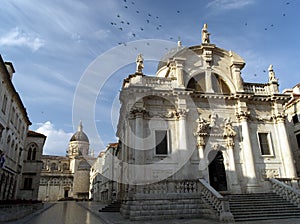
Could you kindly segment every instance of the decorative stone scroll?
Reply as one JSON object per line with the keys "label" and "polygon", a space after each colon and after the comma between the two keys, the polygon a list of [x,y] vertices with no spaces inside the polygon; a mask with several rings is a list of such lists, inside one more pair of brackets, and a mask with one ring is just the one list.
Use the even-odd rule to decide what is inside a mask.
{"label": "decorative stone scroll", "polygon": [[261,169],[261,174],[262,178],[277,178],[281,175],[279,175],[279,170],[277,169]]}

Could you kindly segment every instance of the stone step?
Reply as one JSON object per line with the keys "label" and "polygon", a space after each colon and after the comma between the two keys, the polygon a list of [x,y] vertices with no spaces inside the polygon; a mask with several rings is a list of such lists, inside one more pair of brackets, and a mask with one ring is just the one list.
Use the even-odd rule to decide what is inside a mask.
{"label": "stone step", "polygon": [[266,194],[257,194],[235,195],[229,195],[225,196],[229,199],[230,210],[234,217],[235,221],[247,221],[262,220],[290,218],[296,217],[300,217],[300,209],[296,206],[282,198],[274,193],[270,193]]}
{"label": "stone step", "polygon": [[234,218],[236,222],[243,221],[251,221],[266,220],[281,219],[296,218],[300,217],[300,214],[284,213],[278,213],[276,214],[262,215],[262,216],[255,214],[257,215],[252,215],[250,214],[246,216],[234,216]]}
{"label": "stone step", "polygon": [[283,212],[287,213],[296,214],[300,214],[300,210],[298,209],[284,209],[280,210],[251,210],[251,212],[243,210],[239,211],[230,211],[235,215],[233,216],[238,215],[244,215],[242,214],[248,215],[250,213],[252,215],[256,214],[263,215],[270,214],[285,213]]}
{"label": "stone step", "polygon": [[[277,202],[263,201],[265,202],[261,202],[260,201],[259,206],[287,206],[294,205],[288,202]],[[230,206],[233,207],[237,207],[250,206],[248,207],[258,206],[258,203],[254,203],[244,202],[234,203],[230,202]]]}
{"label": "stone step", "polygon": [[259,206],[259,208],[252,206],[254,207],[232,207],[231,205],[230,209],[232,212],[235,211],[246,211],[261,210],[265,211],[266,210],[285,210],[294,209],[298,209],[297,207],[293,206],[283,206],[279,207],[275,206]]}
{"label": "stone step", "polygon": [[99,210],[99,212],[120,212],[121,204],[122,203],[118,201],[114,201],[116,202],[113,202],[110,204]]}

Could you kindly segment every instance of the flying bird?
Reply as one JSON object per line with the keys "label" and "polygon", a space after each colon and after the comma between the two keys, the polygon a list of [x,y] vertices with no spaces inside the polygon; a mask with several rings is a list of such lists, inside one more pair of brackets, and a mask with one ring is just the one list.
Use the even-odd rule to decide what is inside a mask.
{"label": "flying bird", "polygon": [[146,19],[147,23],[151,22],[147,19],[147,21]]}

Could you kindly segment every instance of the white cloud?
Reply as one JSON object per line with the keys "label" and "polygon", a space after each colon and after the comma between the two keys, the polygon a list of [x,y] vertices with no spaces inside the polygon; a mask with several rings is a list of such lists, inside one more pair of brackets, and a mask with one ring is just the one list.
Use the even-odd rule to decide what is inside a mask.
{"label": "white cloud", "polygon": [[39,123],[38,126],[39,126],[35,131],[43,134],[47,136],[46,142],[44,148],[44,153],[42,154],[55,155],[62,155],[62,156],[66,155],[66,151],[68,146],[69,141],[73,133],[66,133],[64,130],[60,129],[57,130],[53,124],[49,121],[48,121],[44,123]]}
{"label": "white cloud", "polygon": [[209,2],[206,6],[207,8],[211,8],[215,10],[221,11],[222,10],[227,10],[238,9],[242,8],[246,6],[254,3],[254,0],[219,0],[215,0],[211,2]]}
{"label": "white cloud", "polygon": [[1,37],[0,38],[0,46],[24,46],[29,48],[33,51],[37,51],[40,48],[45,44],[44,40],[41,39],[35,35],[31,33],[27,33],[21,30],[17,27],[16,27]]}

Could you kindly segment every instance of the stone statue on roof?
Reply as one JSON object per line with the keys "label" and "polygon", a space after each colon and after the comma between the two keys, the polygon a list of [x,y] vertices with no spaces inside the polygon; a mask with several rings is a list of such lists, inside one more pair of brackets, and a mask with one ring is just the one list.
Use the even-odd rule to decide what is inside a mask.
{"label": "stone statue on roof", "polygon": [[211,43],[210,42],[209,36],[210,34],[207,29],[207,24],[204,24],[203,28],[202,29],[202,43],[207,44]]}
{"label": "stone statue on roof", "polygon": [[136,73],[138,73],[142,74],[144,72],[142,71],[144,67],[143,62],[143,58],[141,54],[140,53],[137,57],[136,62]]}
{"label": "stone statue on roof", "polygon": [[268,69],[269,73],[269,82],[271,82],[278,81],[275,76],[274,70],[273,69],[273,65],[270,65]]}

